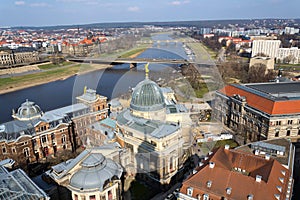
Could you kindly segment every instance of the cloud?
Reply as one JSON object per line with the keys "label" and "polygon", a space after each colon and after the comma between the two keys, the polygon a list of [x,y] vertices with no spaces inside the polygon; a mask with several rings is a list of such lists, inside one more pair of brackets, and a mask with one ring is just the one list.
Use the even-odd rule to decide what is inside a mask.
{"label": "cloud", "polygon": [[175,0],[177,1],[172,1],[170,4],[170,5],[177,6],[190,3],[190,1],[188,0],[181,1]]}
{"label": "cloud", "polygon": [[25,2],[23,1],[15,1],[14,4],[18,6],[25,5]]}
{"label": "cloud", "polygon": [[128,10],[128,11],[133,12],[137,12],[141,9],[140,8],[136,6],[131,6],[133,7],[129,7]]}
{"label": "cloud", "polygon": [[44,2],[40,3],[33,3],[29,5],[32,7],[49,7],[50,5]]}

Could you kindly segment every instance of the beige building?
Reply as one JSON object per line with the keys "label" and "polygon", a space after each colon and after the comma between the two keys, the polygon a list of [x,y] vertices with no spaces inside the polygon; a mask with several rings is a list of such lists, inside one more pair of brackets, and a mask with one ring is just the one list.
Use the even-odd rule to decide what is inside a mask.
{"label": "beige building", "polygon": [[32,48],[19,47],[18,49],[14,49],[14,50],[6,48],[2,49],[0,49],[0,66],[8,66],[20,64],[24,64],[38,61],[39,59],[38,52]]}
{"label": "beige building", "polygon": [[67,188],[71,191],[73,200],[121,200],[122,198],[121,194],[122,188],[121,178],[123,173],[123,169],[119,162],[120,162],[119,158],[124,153],[119,146],[110,145],[112,146],[102,146],[97,148],[87,149],[75,158],[52,167],[50,171],[46,172],[56,183]]}
{"label": "beige building", "polygon": [[154,82],[146,78],[146,79],[138,84],[133,90],[131,102],[129,108],[121,112],[117,117],[116,137],[121,146],[127,148],[132,155],[131,160],[132,167],[129,173],[137,173],[145,180],[149,182],[152,181],[162,184],[168,184],[173,176],[182,168],[184,163],[188,157],[189,152],[188,150],[191,144],[191,135],[189,131],[190,125],[189,114],[184,106],[176,104],[166,104],[170,101],[164,101],[166,100],[160,87]]}
{"label": "beige building", "polygon": [[216,96],[214,104],[214,118],[219,120],[238,133],[237,137],[239,137],[246,143],[254,141],[278,138],[288,138],[294,141],[298,141],[300,138],[300,82],[284,82],[282,83],[268,83],[246,84],[242,85],[234,84],[225,86],[224,88],[216,92]]}
{"label": "beige building", "polygon": [[261,56],[262,55],[272,58],[276,58],[278,50],[280,46],[281,42],[280,40],[254,40],[252,44],[252,52],[251,57]]}
{"label": "beige building", "polygon": [[250,59],[249,68],[258,66],[258,67],[262,65],[266,66],[266,73],[269,70],[274,70],[274,58],[266,57],[256,56],[258,57],[254,57]]}
{"label": "beige building", "polygon": [[48,156],[65,151],[75,151],[78,146],[86,143],[86,137],[85,135],[89,125],[99,120],[107,117],[107,112],[106,97],[101,96],[96,94],[95,90],[87,90],[82,96],[78,97],[78,103],[68,106],[45,112],[42,112],[39,106],[34,103],[27,100],[16,111],[13,111],[13,119],[15,120],[0,124],[0,144],[1,148],[0,155],[0,160],[11,158],[13,159],[19,164],[38,161],[44,159]]}

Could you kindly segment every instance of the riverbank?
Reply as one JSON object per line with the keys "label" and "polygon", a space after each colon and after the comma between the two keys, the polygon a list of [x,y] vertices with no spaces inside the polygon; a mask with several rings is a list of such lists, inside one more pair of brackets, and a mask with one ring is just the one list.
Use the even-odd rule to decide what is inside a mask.
{"label": "riverbank", "polygon": [[0,94],[3,94],[35,86],[66,79],[77,75],[87,73],[98,70],[112,67],[111,65],[95,64],[89,65],[91,64],[77,64],[72,66],[60,68],[48,71],[35,73],[22,76],[2,78],[0,80]]}
{"label": "riverbank", "polygon": [[[3,94],[23,89],[52,82],[66,79],[73,76],[90,72],[98,70],[112,67],[111,65],[97,64],[74,64],[58,67],[53,67],[51,64],[51,67],[46,67],[44,70],[49,69],[45,71],[33,71],[29,74],[19,76],[15,76],[0,78],[0,94]],[[148,47],[142,46],[144,47],[140,47],[132,49],[123,53],[122,56],[124,58],[134,58],[144,52]],[[41,70],[44,67],[39,66]]]}

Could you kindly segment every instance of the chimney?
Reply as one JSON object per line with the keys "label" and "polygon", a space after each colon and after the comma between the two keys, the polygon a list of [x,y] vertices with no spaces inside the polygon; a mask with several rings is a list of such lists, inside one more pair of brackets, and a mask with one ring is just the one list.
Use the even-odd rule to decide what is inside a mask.
{"label": "chimney", "polygon": [[224,148],[225,150],[229,150],[230,147],[227,143]]}
{"label": "chimney", "polygon": [[260,183],[262,179],[262,176],[258,175],[256,175],[256,182]]}
{"label": "chimney", "polygon": [[200,162],[198,164],[199,167],[203,166],[203,164],[204,163]]}
{"label": "chimney", "polygon": [[215,163],[213,162],[209,162],[209,168],[214,168],[215,167]]}

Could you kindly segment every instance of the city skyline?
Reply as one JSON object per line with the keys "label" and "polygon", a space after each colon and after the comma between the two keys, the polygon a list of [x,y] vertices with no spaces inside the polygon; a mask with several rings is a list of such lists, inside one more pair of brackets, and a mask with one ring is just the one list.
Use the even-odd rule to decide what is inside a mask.
{"label": "city skyline", "polygon": [[27,26],[41,26],[62,25],[121,22],[142,22],[165,21],[178,21],[201,20],[236,19],[249,19],[272,18],[299,18],[297,10],[300,6],[300,1],[292,0],[287,3],[282,0],[262,0],[264,1],[255,0],[250,3],[234,0],[225,2],[220,0],[214,0],[208,4],[202,0],[169,0],[162,2],[157,0],[149,1],[125,0],[127,1],[116,0],[108,2],[101,0],[57,0],[53,1],[47,0],[40,1],[34,0],[14,0],[3,3],[0,9],[0,12],[6,20],[0,23],[0,27]]}

